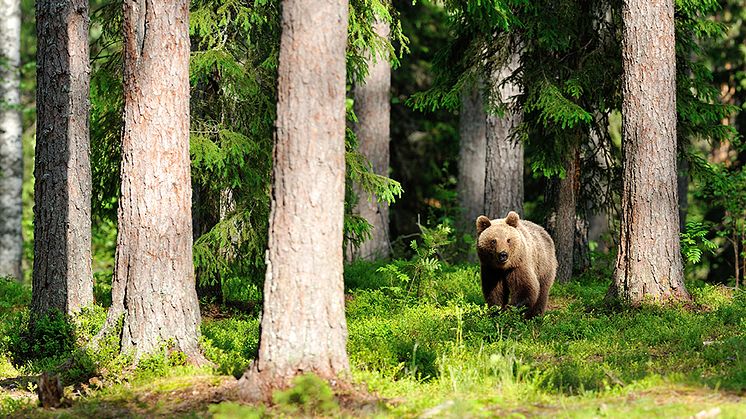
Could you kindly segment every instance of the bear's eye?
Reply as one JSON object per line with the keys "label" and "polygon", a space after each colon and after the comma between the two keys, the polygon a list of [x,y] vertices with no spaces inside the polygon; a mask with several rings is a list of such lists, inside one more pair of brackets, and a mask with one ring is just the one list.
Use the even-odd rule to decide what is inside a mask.
{"label": "bear's eye", "polygon": [[492,239],[491,243],[492,243],[493,246],[496,245],[497,241],[496,239]]}
{"label": "bear's eye", "polygon": [[511,238],[507,239],[507,243],[510,244],[511,243],[511,239],[509,239]]}

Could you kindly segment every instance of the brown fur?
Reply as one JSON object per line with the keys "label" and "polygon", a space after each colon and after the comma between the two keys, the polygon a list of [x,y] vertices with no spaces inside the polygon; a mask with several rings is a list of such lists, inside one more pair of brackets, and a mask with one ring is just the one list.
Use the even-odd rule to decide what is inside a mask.
{"label": "brown fur", "polygon": [[[502,310],[508,305],[527,308],[525,317],[530,318],[544,313],[547,305],[548,295],[555,279],[557,264],[553,240],[542,227],[529,221],[521,220],[517,213],[512,211],[503,219],[491,220],[483,215],[476,219],[477,235],[477,249],[481,264],[481,277],[483,294],[489,307],[500,306]],[[504,261],[499,261],[501,253]]]}

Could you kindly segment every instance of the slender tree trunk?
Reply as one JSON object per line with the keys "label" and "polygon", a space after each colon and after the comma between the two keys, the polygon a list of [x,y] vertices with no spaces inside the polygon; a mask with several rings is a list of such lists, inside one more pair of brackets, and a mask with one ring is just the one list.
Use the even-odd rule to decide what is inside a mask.
{"label": "slender tree trunk", "polygon": [[689,177],[689,164],[685,157],[678,159],[678,170],[677,183],[678,197],[679,219],[679,228],[680,232],[684,232],[686,227],[686,221],[688,209],[688,199]]}
{"label": "slender tree trunk", "polygon": [[[484,105],[479,83],[477,85],[471,86],[462,92],[459,128],[460,140],[458,185],[457,185],[460,204],[464,211],[460,226],[466,231],[473,233],[476,218],[485,213],[485,196],[486,154],[486,121],[487,117],[484,109]],[[494,214],[501,217],[507,214]]]}
{"label": "slender tree trunk", "polygon": [[91,256],[91,171],[89,157],[89,83],[90,75],[88,45],[88,1],[81,0],[61,1],[41,0],[36,2],[38,47],[37,92],[37,131],[35,160],[34,253],[32,311],[39,316],[52,308],[64,313],[73,313],[93,302]]}
{"label": "slender tree trunk", "polygon": [[733,248],[734,246],[735,260],[735,288],[738,289],[739,287],[740,262],[739,257],[739,247],[737,242],[734,242]]}
{"label": "slender tree trunk", "polygon": [[575,219],[576,224],[575,227],[574,247],[573,262],[573,271],[576,273],[582,273],[589,269],[591,264],[590,258],[589,239],[589,229],[590,223],[586,214],[577,213]]}
{"label": "slender tree trunk", "polygon": [[[391,68],[389,62],[384,58],[378,57],[374,60],[369,60],[369,73],[364,83],[356,85],[354,91],[354,108],[358,121],[355,127],[359,150],[371,163],[374,173],[387,176],[389,168],[390,116],[390,102]],[[389,231],[389,208],[385,202],[380,202],[374,197],[369,198],[367,193],[358,187],[354,189],[359,199],[354,211],[367,220],[372,227],[370,238],[360,245],[353,257],[370,260],[388,257],[390,252]],[[388,38],[390,30],[387,23],[379,21],[374,24],[374,29],[379,36]]]}
{"label": "slender tree trunk", "polygon": [[349,370],[346,351],[347,331],[345,316],[343,281],[343,230],[345,161],[344,157],[345,111],[345,55],[348,17],[347,2],[342,0],[320,0],[316,2],[285,0],[282,4],[282,30],[279,61],[277,123],[268,250],[260,341],[258,358],[240,381],[240,397],[245,400],[268,399],[273,388],[286,386],[295,375],[311,371],[325,379],[334,380]]}
{"label": "slender tree trunk", "polygon": [[738,289],[739,287],[740,262],[739,259],[739,251],[738,234],[734,229],[733,235],[732,242],[734,253],[734,266],[735,284],[735,288]]}
{"label": "slender tree trunk", "polygon": [[20,57],[20,33],[21,17],[20,0],[0,0],[0,277],[10,276],[19,280],[23,280],[22,271],[23,241],[21,224],[22,210],[23,155],[22,150],[22,128],[20,107],[20,81],[19,77]]}
{"label": "slender tree trunk", "polygon": [[[743,249],[743,244],[746,243],[746,231],[742,226],[741,229],[741,249]],[[746,276],[746,263],[743,263],[743,259],[741,262],[741,269],[743,269],[743,275]],[[736,280],[736,289],[738,289],[738,280]],[[738,246],[735,247],[738,248]]]}
{"label": "slender tree trunk", "polygon": [[674,0],[624,0],[622,9],[623,27],[623,153],[624,157],[620,241],[613,282],[609,290],[609,296],[620,298],[632,304],[642,303],[646,298],[663,301],[672,299],[689,300],[690,296],[684,286],[679,237],[679,214],[677,206],[676,131]]}
{"label": "slender tree trunk", "polygon": [[598,213],[594,213],[590,216],[589,223],[588,239],[597,243],[596,251],[605,253],[609,250],[610,246],[606,241],[605,237],[609,230],[608,215],[603,212]]}
{"label": "slender tree trunk", "polygon": [[124,0],[124,122],[121,171],[122,185],[118,217],[119,221],[113,288],[113,302],[108,319],[110,323],[124,314],[121,348],[123,352],[133,354],[136,361],[143,355],[157,350],[169,339],[195,363],[205,362],[198,348],[200,315],[196,291],[192,252],[191,190],[189,144],[189,60],[188,1],[158,2],[150,0]]}
{"label": "slender tree trunk", "polygon": [[[488,115],[486,125],[486,164],[484,210],[491,218],[504,217],[510,211],[515,211],[523,216],[523,144],[510,138],[512,131],[522,121],[522,114],[508,110],[504,116],[494,115]],[[515,54],[509,63],[493,77],[494,88],[499,90],[500,98],[505,101],[520,93],[518,86],[512,83],[503,83],[519,66],[519,57]]]}
{"label": "slender tree trunk", "polygon": [[579,147],[575,144],[566,162],[565,168],[566,174],[564,178],[556,178],[550,179],[547,194],[547,200],[552,206],[552,211],[547,221],[547,228],[554,241],[558,265],[556,280],[561,283],[568,283],[572,276],[575,257],[577,217],[576,213],[577,199],[579,191],[580,173],[580,160]]}
{"label": "slender tree trunk", "polygon": [[[597,207],[594,211],[592,208],[586,207],[586,214],[588,226],[588,242],[596,242],[596,252],[607,253],[612,243],[607,243],[609,228],[609,219],[608,212],[610,209],[606,206]],[[602,153],[596,153],[594,157],[599,168],[605,171],[610,171],[608,162]],[[594,149],[600,149],[602,140],[593,128],[590,133],[591,144]],[[603,191],[608,191],[608,180],[602,177],[600,186]],[[607,20],[611,18],[608,11],[607,13]],[[609,129],[605,125],[604,129]]]}

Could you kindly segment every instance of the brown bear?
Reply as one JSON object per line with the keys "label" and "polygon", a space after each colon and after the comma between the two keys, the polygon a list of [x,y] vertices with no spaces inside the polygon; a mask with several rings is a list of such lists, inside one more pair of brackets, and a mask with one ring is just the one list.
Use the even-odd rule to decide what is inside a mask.
{"label": "brown bear", "polygon": [[500,306],[503,310],[508,304],[526,308],[525,315],[527,319],[543,314],[547,305],[548,295],[555,279],[557,264],[553,240],[542,227],[529,221],[521,220],[516,212],[511,211],[504,219],[491,220],[485,216],[479,216],[476,221],[478,254],[481,264],[481,280],[484,297],[489,307]]}

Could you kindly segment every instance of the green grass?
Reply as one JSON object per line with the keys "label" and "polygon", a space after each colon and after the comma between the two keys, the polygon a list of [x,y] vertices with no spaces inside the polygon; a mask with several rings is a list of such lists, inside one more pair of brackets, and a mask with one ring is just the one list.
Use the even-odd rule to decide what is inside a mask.
{"label": "green grass", "polygon": [[[434,416],[516,416],[548,414],[566,417],[620,417],[687,416],[718,407],[722,417],[744,417],[746,405],[740,396],[746,388],[746,293],[699,283],[687,284],[696,301],[688,306],[627,308],[605,303],[604,296],[608,286],[605,270],[593,271],[567,285],[556,285],[551,292],[549,311],[542,317],[525,322],[517,311],[492,315],[484,306],[479,285],[478,265],[446,266],[430,277],[420,279],[419,293],[407,284],[376,270],[381,264],[358,263],[348,266],[345,273],[349,337],[348,346],[353,380],[383,401],[373,408],[330,401],[328,392],[311,381],[277,400],[303,400],[301,408],[284,401],[273,408],[239,406],[229,402],[209,407],[210,399],[192,407],[179,403],[179,397],[189,398],[187,389],[199,384],[190,378],[212,374],[216,383],[233,382],[229,375],[240,376],[256,353],[259,333],[259,319],[249,315],[204,319],[202,328],[205,353],[217,364],[212,372],[175,366],[168,358],[155,358],[144,371],[135,370],[124,380],[107,382],[106,390],[90,388],[68,410],[72,416],[102,416],[105,409],[125,415],[202,415],[259,417],[269,415],[290,415],[297,409],[323,405],[322,411],[333,415]],[[23,306],[28,303],[28,289],[6,282],[0,284],[0,379],[37,373],[49,364],[41,360],[23,365],[11,365],[14,321],[24,312]],[[0,414],[38,412],[23,405],[18,391],[12,394],[0,386]],[[96,319],[76,328],[90,334]]]}
{"label": "green grass", "polygon": [[[448,408],[470,412],[493,406],[551,405],[553,410],[564,411],[557,401],[576,407],[580,416],[598,414],[593,408],[581,407],[591,401],[624,396],[630,392],[672,388],[711,389],[739,393],[746,389],[746,293],[698,284],[689,284],[696,304],[686,307],[664,307],[646,306],[638,309],[610,306],[603,300],[609,283],[598,279],[599,272],[593,272],[567,285],[556,285],[553,289],[548,313],[543,317],[526,322],[516,312],[489,316],[482,302],[477,269],[472,266],[445,268],[431,286],[440,290],[435,298],[420,299],[385,281],[377,288],[369,285],[377,280],[375,270],[356,266],[347,271],[366,278],[350,278],[347,282],[365,285],[349,289],[352,299],[348,305],[349,353],[357,377],[385,397],[405,400],[396,408],[399,413],[413,414],[451,400],[459,401]],[[609,414],[623,414],[623,410],[609,407]],[[678,413],[673,402],[671,414]]]}

